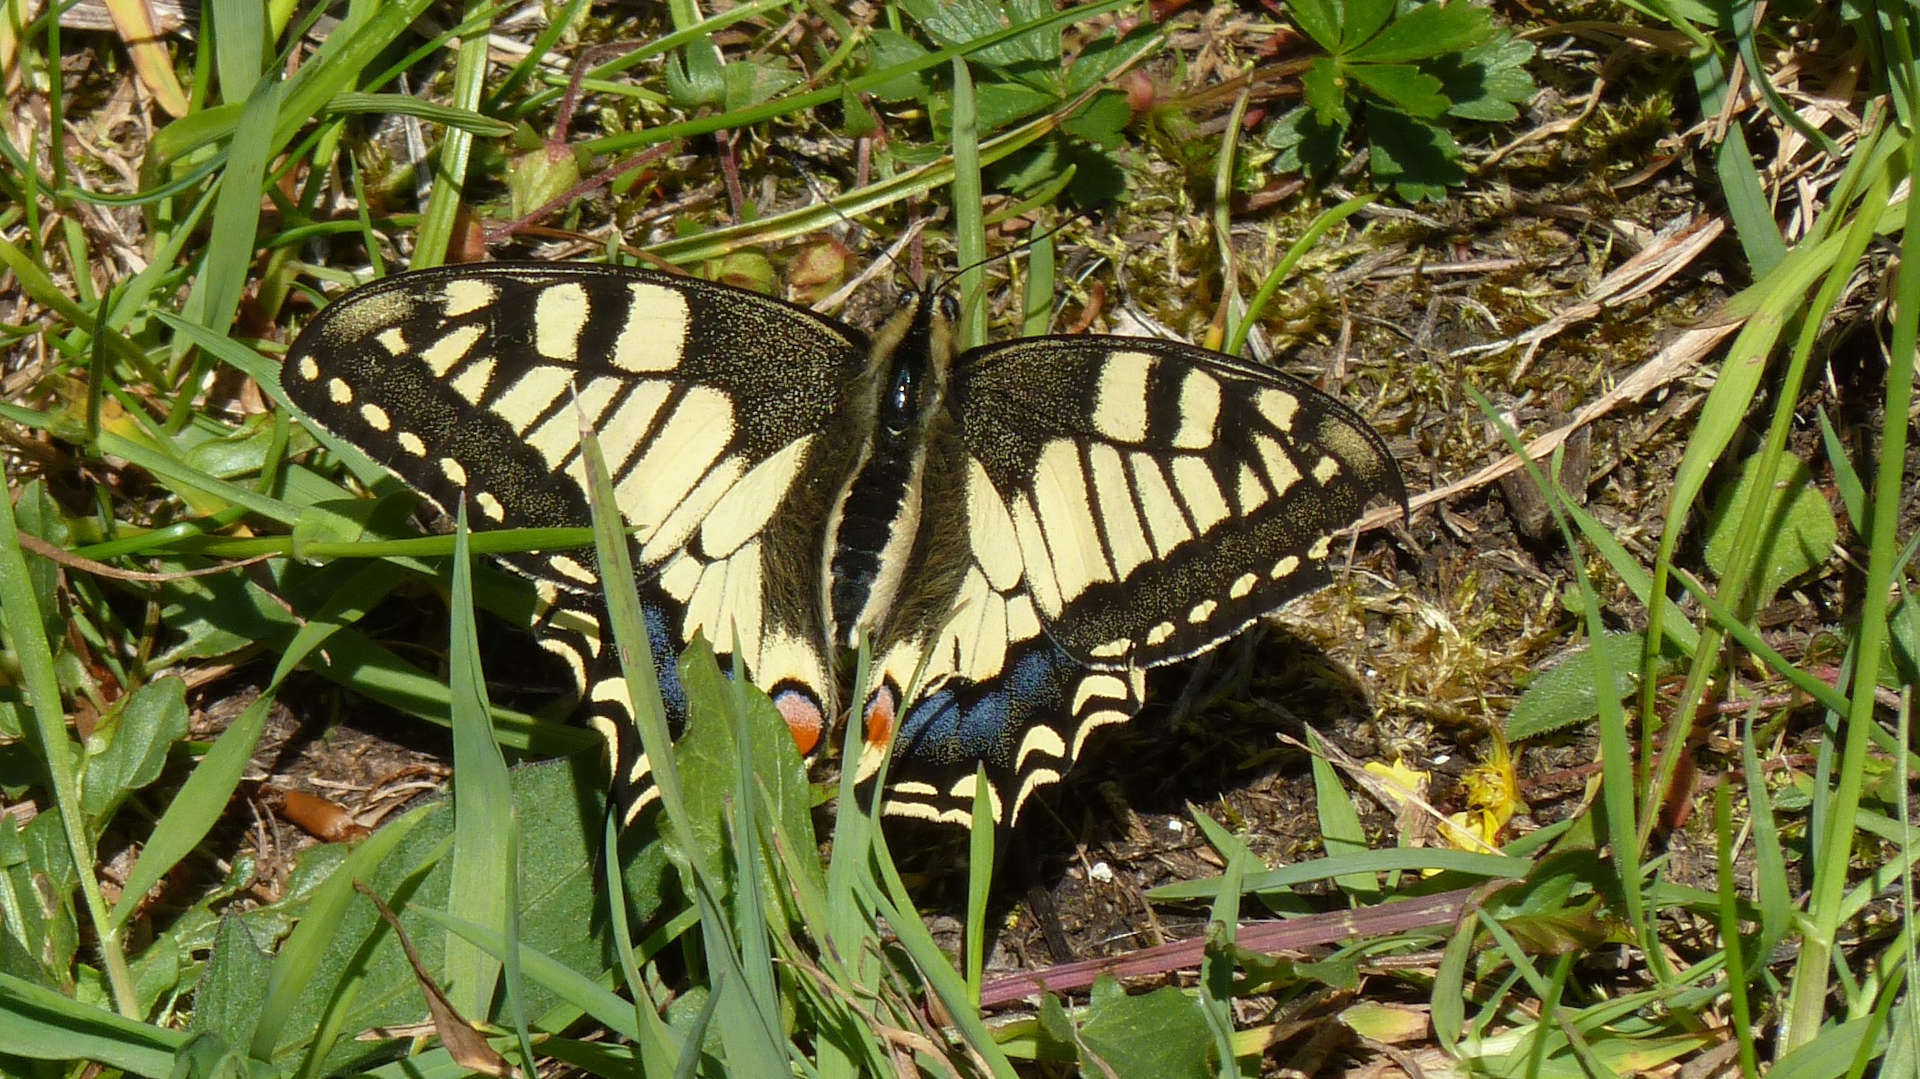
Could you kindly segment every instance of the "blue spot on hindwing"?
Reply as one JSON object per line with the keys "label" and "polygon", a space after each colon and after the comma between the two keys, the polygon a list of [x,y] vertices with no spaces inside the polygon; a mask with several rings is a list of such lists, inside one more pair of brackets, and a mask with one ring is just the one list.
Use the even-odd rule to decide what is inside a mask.
{"label": "blue spot on hindwing", "polygon": [[687,694],[678,674],[677,663],[680,647],[675,641],[670,626],[667,612],[657,604],[643,602],[642,611],[646,625],[653,662],[670,731],[677,737],[684,725],[688,710]]}
{"label": "blue spot on hindwing", "polygon": [[1009,761],[1014,732],[1025,727],[1036,714],[1062,711],[1069,688],[1086,669],[1044,636],[1017,646],[998,680],[984,684],[956,678],[914,702],[900,722],[895,739],[897,757],[942,763],[976,759],[1004,765]]}

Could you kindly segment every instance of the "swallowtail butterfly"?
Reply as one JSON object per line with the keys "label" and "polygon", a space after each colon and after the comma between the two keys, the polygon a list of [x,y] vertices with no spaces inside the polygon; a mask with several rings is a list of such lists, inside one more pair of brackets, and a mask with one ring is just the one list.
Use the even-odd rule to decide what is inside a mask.
{"label": "swallowtail butterfly", "polygon": [[[725,652],[738,637],[744,671],[776,701],[804,751],[812,751],[844,708],[840,656],[870,633],[877,686],[858,706],[864,778],[891,752],[885,809],[898,814],[969,823],[978,762],[984,762],[995,819],[1012,822],[1036,787],[1060,779],[1095,728],[1126,720],[1141,707],[1145,669],[1205,652],[1325,581],[1332,537],[1377,497],[1405,500],[1399,473],[1380,437],[1349,409],[1309,385],[1225,355],[1170,341],[1104,336],[1037,336],[953,354],[950,304],[918,292],[871,337],[835,320],[753,292],[649,270],[584,264],[496,263],[407,272],[356,289],[324,309],[295,341],[282,372],[287,395],[316,422],[363,449],[445,512],[466,497],[476,527],[585,526],[589,521],[575,400],[604,448],[631,538],[656,666],[674,722],[685,718],[674,658],[697,633]],[[599,627],[600,587],[591,550],[506,557],[534,580],[546,611],[543,641],[572,666],[589,713],[614,746],[616,793],[631,816],[654,796],[622,681]]]}

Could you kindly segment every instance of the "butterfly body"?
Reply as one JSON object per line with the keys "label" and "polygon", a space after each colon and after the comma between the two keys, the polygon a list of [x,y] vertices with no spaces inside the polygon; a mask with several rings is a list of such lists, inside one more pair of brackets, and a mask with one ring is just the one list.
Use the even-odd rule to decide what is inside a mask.
{"label": "butterfly body", "polygon": [[[502,263],[405,273],[356,290],[322,311],[290,350],[283,378],[289,397],[320,424],[370,453],[445,512],[466,497],[478,527],[578,526],[588,522],[578,416],[597,431],[633,541],[639,589],[669,711],[684,719],[674,657],[697,633],[737,658],[809,750],[849,704],[866,740],[856,767],[867,778],[890,752],[889,811],[965,823],[974,799],[976,763],[985,762],[994,817],[1010,821],[1035,787],[1060,778],[1094,728],[1129,718],[1140,706],[1146,668],[1203,652],[1322,582],[1331,537],[1375,497],[1403,498],[1398,472],[1377,435],[1340,403],[1288,377],[1190,346],[1126,337],[1040,337],[954,353],[948,309],[932,294],[916,294],[872,336],[777,299],[631,267]],[[621,796],[635,811],[651,797],[624,690],[599,631],[598,569],[589,551],[509,555],[508,564],[532,577],[549,612],[543,641],[574,667],[592,717],[613,742]],[[876,684],[864,701],[843,700],[841,653],[871,637]]]}

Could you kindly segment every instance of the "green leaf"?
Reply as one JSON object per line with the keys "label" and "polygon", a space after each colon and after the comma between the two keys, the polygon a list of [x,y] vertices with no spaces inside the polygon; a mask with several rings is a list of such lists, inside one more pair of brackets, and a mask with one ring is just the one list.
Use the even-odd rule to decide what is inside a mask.
{"label": "green leaf", "polygon": [[[259,475],[275,439],[272,417],[263,416],[238,428],[194,443],[182,456],[183,462],[190,468],[224,479],[236,479]],[[184,432],[176,444],[191,436]]]}
{"label": "green leaf", "polygon": [[1530,99],[1538,88],[1525,68],[1535,52],[1531,42],[1515,39],[1503,32],[1496,39],[1454,56],[1440,57],[1424,67],[1442,81],[1444,95],[1451,101],[1447,114],[1455,117],[1493,122],[1508,122],[1520,115],[1517,105]]}
{"label": "green leaf", "polygon": [[5,975],[0,975],[0,1045],[10,1057],[58,1062],[59,1067],[31,1074],[64,1074],[79,1061],[94,1061],[140,1076],[161,1076],[171,1073],[176,1054],[188,1042],[190,1035],[117,1015],[111,1011]]}
{"label": "green leaf", "polygon": [[1384,184],[1391,184],[1400,197],[1413,201],[1443,199],[1447,186],[1464,180],[1465,174],[1455,161],[1461,151],[1449,132],[1389,108],[1371,107],[1366,112],[1367,133],[1373,152],[1371,163],[1374,179]]}
{"label": "green leaf", "polygon": [[1057,99],[1054,94],[1037,90],[1018,82],[984,83],[977,88],[974,98],[978,115],[977,123],[982,129],[991,130],[1010,125],[1022,119],[1045,111],[1053,107]]}
{"label": "green leaf", "polygon": [[[1515,703],[1507,720],[1507,739],[1515,742],[1587,721],[1598,714],[1599,690],[1592,643],[1570,652],[1560,663],[1533,679]],[[1627,696],[1637,684],[1636,674],[1644,644],[1643,633],[1613,633],[1601,638],[1598,647],[1604,651],[1614,678],[1613,695],[1617,699]]]}
{"label": "green leaf", "polygon": [[[1357,853],[1368,849],[1366,835],[1353,800],[1343,785],[1335,766],[1317,751],[1311,758],[1317,813],[1325,847],[1329,856]],[[1363,896],[1377,895],[1380,890],[1379,882],[1372,874],[1356,873],[1336,878],[1336,885],[1350,893]]]}
{"label": "green leaf", "polygon": [[94,827],[103,822],[128,794],[158,779],[170,747],[187,736],[188,724],[184,681],[172,675],[143,685],[121,701],[89,739],[89,752],[82,774],[82,805]]}
{"label": "green leaf", "polygon": [[271,1068],[256,1068],[256,1062],[250,1061],[242,1050],[217,1033],[199,1030],[177,1051],[170,1079],[245,1079],[258,1073],[274,1074]]}
{"label": "green leaf", "polygon": [[[24,486],[15,505],[16,520],[21,533],[35,536],[56,547],[66,547],[70,539],[70,529],[47,491],[45,482],[37,478]],[[49,642],[64,642],[65,628],[59,597],[60,567],[42,556],[25,557],[28,584],[37,603],[44,631]]]}
{"label": "green leaf", "polygon": [[1347,87],[1338,61],[1331,57],[1320,57],[1315,59],[1302,76],[1303,95],[1317,123],[1326,127],[1343,127],[1351,122],[1351,115],[1346,104]]}
{"label": "green leaf", "polygon": [[786,89],[803,81],[801,74],[783,66],[759,62],[737,61],[726,65],[722,72],[724,88],[723,105],[729,111],[748,108],[769,101]]}
{"label": "green leaf", "polygon": [[1287,0],[1286,6],[1288,13],[1299,27],[1322,48],[1330,53],[1338,52],[1341,45],[1341,33],[1340,10],[1335,0]]}
{"label": "green leaf", "polygon": [[708,39],[687,44],[678,55],[668,59],[664,72],[669,98],[676,107],[689,110],[720,105],[725,95],[724,63],[715,44]]}
{"label": "green leaf", "polygon": [[[312,1053],[311,1074],[338,1074],[373,1054],[391,1051],[380,1042],[354,1040],[359,1031],[417,1021],[423,1009],[419,987],[393,936],[364,897],[340,887],[357,877],[393,905],[426,967],[437,978],[444,976],[444,934],[414,908],[446,909],[450,879],[451,805],[444,797],[389,823],[347,854],[335,844],[311,849],[299,863],[300,892],[283,904],[306,904],[300,926],[279,948],[274,967],[296,967],[301,976],[283,986],[292,999],[265,1000],[261,1016],[275,1023],[272,1032],[256,1032],[252,1049],[284,1064]],[[611,969],[614,961],[597,884],[603,818],[604,769],[577,759],[516,768],[509,775],[513,801],[520,808],[521,858],[518,864],[521,946],[588,975]],[[657,912],[665,861],[658,844],[636,827],[626,837],[635,841],[625,872],[631,917],[643,921]],[[525,1003],[528,1014],[540,1015],[559,1005],[554,987],[529,983]]]}
{"label": "green leaf", "polygon": [[[506,763],[492,732],[473,607],[472,564],[465,502],[456,511],[457,530],[449,613],[448,682],[452,708],[454,772],[454,830],[448,914],[487,929],[507,933],[510,928],[508,879],[514,870],[517,811],[512,799]],[[455,1007],[467,1015],[481,1014],[491,999],[501,972],[499,960],[464,939],[445,940],[447,980],[442,983]]]}
{"label": "green leaf", "polygon": [[28,901],[13,903],[6,918],[0,918],[0,972],[57,991],[72,993],[72,964],[78,948],[78,931],[72,900],[74,878],[57,811],[44,812],[22,827],[10,813],[0,820],[0,872],[6,876],[5,893]]}
{"label": "green leaf", "polygon": [[[696,640],[681,657],[680,676],[689,707],[686,732],[675,746],[675,757],[682,775],[715,778],[686,785],[687,828],[712,864],[722,864],[732,784],[725,779],[733,775],[740,755],[734,739],[732,680],[722,674],[711,647],[703,640]],[[791,732],[770,699],[756,687],[744,687],[748,708],[746,727],[750,740],[746,756],[757,763],[758,773],[748,781],[759,784],[771,797],[772,823],[777,832],[804,846],[813,842],[811,815],[812,793]],[[770,877],[764,884],[767,895],[777,895],[782,886]],[[805,863],[818,867],[818,859],[806,859]]]}
{"label": "green leaf", "polygon": [[[1039,21],[1054,13],[1048,0],[944,0],[906,0],[902,6],[936,43],[944,47],[961,46],[1013,27]],[[1018,35],[970,54],[967,60],[998,68],[1027,63],[1056,68],[1060,52],[1060,35],[1057,27]]]}
{"label": "green leaf", "polygon": [[1920,685],[1920,597],[1909,591],[1890,613],[1889,651],[1888,662],[1882,664],[1882,670],[1891,676],[1889,684]]}
{"label": "green leaf", "polygon": [[1312,109],[1303,105],[1281,116],[1267,131],[1265,139],[1268,146],[1280,152],[1270,166],[1277,172],[1300,172],[1312,176],[1324,175],[1331,170],[1337,158],[1344,126],[1326,124],[1317,119]]}
{"label": "green leaf", "polygon": [[509,212],[516,218],[523,217],[555,200],[579,184],[581,177],[579,161],[570,148],[543,142],[533,148],[514,155],[506,172],[509,197]]}
{"label": "green leaf", "polygon": [[1348,60],[1391,64],[1431,58],[1463,50],[1487,40],[1494,33],[1489,12],[1462,0],[1449,3],[1416,6],[1390,21],[1378,34],[1346,53]]}
{"label": "green leaf", "polygon": [[1125,127],[1130,122],[1132,113],[1125,95],[1117,91],[1104,91],[1094,95],[1087,103],[1064,121],[1062,127],[1067,133],[1084,139],[1104,149],[1110,150],[1118,148],[1121,144]]}
{"label": "green leaf", "polygon": [[1344,70],[1351,79],[1401,112],[1424,119],[1433,119],[1445,114],[1450,103],[1443,93],[1441,80],[1411,65],[1401,64],[1358,64],[1349,66]]}
{"label": "green leaf", "polygon": [[1211,1037],[1200,1004],[1182,991],[1168,987],[1137,995],[1127,995],[1113,977],[1103,975],[1093,986],[1085,1020],[1079,1030],[1081,1068],[1086,1075],[1111,1075],[1121,1079],[1176,1079],[1183,1076],[1198,1079],[1213,1074],[1208,1066]]}
{"label": "green leaf", "polygon": [[1063,92],[1064,96],[1070,97],[1099,84],[1120,68],[1131,62],[1160,40],[1159,24],[1147,20],[1124,35],[1107,34],[1084,46],[1069,66]]}
{"label": "green leaf", "polygon": [[[871,34],[869,40],[869,66],[878,75],[895,66],[906,67],[924,59],[930,52],[904,34],[878,27]],[[924,99],[931,90],[923,71],[911,70],[904,74],[882,80],[869,89],[873,96],[884,101],[896,101],[910,99]]]}
{"label": "green leaf", "polygon": [[245,1046],[251,1041],[262,1003],[259,988],[265,984],[271,960],[239,916],[221,918],[212,951],[195,992],[191,1030],[219,1035],[230,1046]]}
{"label": "green leaf", "polygon": [[1785,474],[1778,477],[1768,495],[1756,550],[1738,550],[1740,521],[1755,498],[1754,479],[1761,457],[1756,455],[1745,462],[1735,486],[1716,500],[1704,554],[1707,565],[1718,575],[1725,576],[1736,559],[1750,559],[1748,587],[1753,609],[1764,607],[1785,583],[1827,563],[1838,536],[1838,524],[1824,496],[1813,484],[1807,465],[1796,458],[1787,460]]}
{"label": "green leaf", "polygon": [[1058,996],[1050,992],[1043,992],[1037,1022],[1043,1048],[1057,1048],[1075,1056],[1079,1053],[1078,1041],[1074,1027]]}

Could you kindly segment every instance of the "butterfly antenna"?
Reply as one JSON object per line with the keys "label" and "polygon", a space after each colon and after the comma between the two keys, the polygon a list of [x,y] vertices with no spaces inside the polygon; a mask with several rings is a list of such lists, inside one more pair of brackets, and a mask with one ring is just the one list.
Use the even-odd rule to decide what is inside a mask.
{"label": "butterfly antenna", "polygon": [[1063,231],[1084,217],[1091,218],[1091,211],[1076,210],[1054,225],[1039,233],[1028,237],[1009,249],[980,259],[943,276],[936,285],[930,286],[929,291],[938,291],[950,287],[952,282],[971,270],[1014,256]]}
{"label": "butterfly antenna", "polygon": [[[870,236],[871,230],[840,209],[817,178],[812,164],[805,154],[790,147],[775,145],[772,150],[787,160],[812,193],[816,200],[858,234]],[[898,239],[880,252],[880,259],[891,265],[911,283],[920,279],[911,266],[901,260],[899,252],[916,243],[928,222],[925,218],[911,222]],[[815,307],[824,310],[842,305],[857,287],[872,279],[877,260],[869,260],[869,268]]]}

